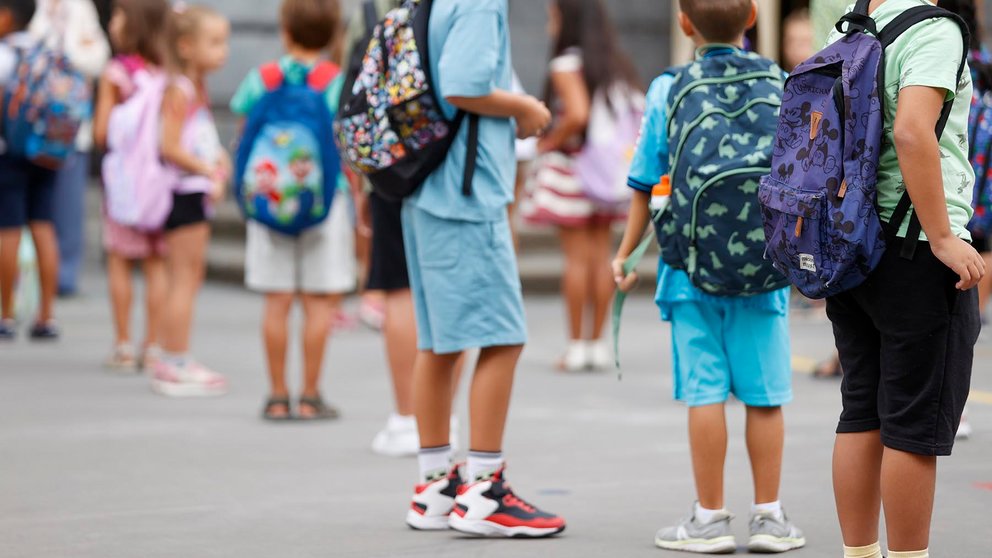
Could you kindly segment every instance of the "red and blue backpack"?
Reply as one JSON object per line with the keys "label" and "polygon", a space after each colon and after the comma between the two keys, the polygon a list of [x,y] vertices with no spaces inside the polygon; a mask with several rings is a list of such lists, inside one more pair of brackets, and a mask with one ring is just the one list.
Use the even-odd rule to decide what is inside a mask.
{"label": "red and blue backpack", "polygon": [[295,83],[288,80],[278,63],[265,64],[259,70],[267,92],[249,114],[236,157],[235,172],[235,196],[246,218],[286,235],[295,236],[323,222],[329,215],[341,169],[341,161],[333,140],[333,115],[326,101],[328,89],[340,72],[339,67],[329,62],[322,62],[311,68],[304,83]]}
{"label": "red and blue backpack", "polygon": [[[975,215],[969,225],[969,229],[976,238],[988,238],[992,232],[992,130],[992,84],[987,84],[975,76],[975,86],[969,122],[970,144],[969,158],[973,166],[976,176],[974,200]],[[985,48],[971,52],[971,60],[986,66],[992,63],[992,55]]]}

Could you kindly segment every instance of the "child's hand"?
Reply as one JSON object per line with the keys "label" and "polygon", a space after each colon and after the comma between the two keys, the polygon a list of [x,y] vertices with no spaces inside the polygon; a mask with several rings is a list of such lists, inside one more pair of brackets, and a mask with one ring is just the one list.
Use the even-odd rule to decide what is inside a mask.
{"label": "child's hand", "polygon": [[633,271],[629,274],[625,274],[624,269],[626,262],[626,258],[618,257],[612,261],[612,271],[617,288],[624,293],[630,293],[637,284],[639,280],[637,273]]}
{"label": "child's hand", "polygon": [[960,281],[956,284],[956,288],[962,291],[967,291],[976,286],[988,271],[982,258],[979,254],[968,242],[956,237],[949,237],[944,240],[931,242],[932,249],[937,258],[960,277]]}
{"label": "child's hand", "polygon": [[526,139],[538,135],[550,126],[552,116],[550,110],[543,102],[532,96],[522,96],[524,100],[520,112],[516,117],[517,127],[517,135],[519,139]]}
{"label": "child's hand", "polygon": [[212,185],[211,189],[208,193],[208,197],[213,204],[217,204],[223,201],[226,195],[227,189],[227,185],[226,181],[215,180]]}

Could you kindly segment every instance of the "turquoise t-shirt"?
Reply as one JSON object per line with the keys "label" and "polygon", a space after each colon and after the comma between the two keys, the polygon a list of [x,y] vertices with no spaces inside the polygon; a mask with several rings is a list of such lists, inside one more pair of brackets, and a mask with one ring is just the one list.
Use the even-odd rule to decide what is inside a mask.
{"label": "turquoise t-shirt", "polygon": [[[434,4],[430,20],[429,39],[430,64],[436,86],[447,116],[453,118],[458,110],[442,99],[450,96],[471,97],[484,97],[498,90],[510,91],[512,83],[511,56],[507,0],[446,0]],[[512,119],[482,117],[480,124],[479,147],[472,196],[465,196],[462,192],[467,150],[468,120],[464,122],[444,162],[407,201],[422,211],[443,219],[483,222],[506,218],[508,204],[512,202],[516,166],[514,150],[515,128]]]}
{"label": "turquoise t-shirt", "polygon": [[[646,99],[646,109],[639,140],[628,177],[628,184],[632,189],[650,193],[654,185],[659,183],[662,176],[669,172],[669,146],[667,133],[668,121],[667,104],[675,78],[666,74],[654,80],[649,89]],[[727,298],[712,296],[695,287],[685,271],[672,268],[659,257],[658,280],[656,299],[663,320],[670,321],[674,304],[681,302],[702,302]],[[756,309],[785,315],[788,311],[789,288],[748,297],[749,306]],[[714,51],[710,54],[718,54],[722,51]]]}
{"label": "turquoise t-shirt", "polygon": [[[238,88],[230,103],[230,108],[234,114],[247,118],[259,101],[266,95],[267,91],[259,69],[257,68],[251,71]],[[305,64],[288,55],[285,55],[279,59],[278,63],[283,72],[286,83],[298,84],[305,82],[307,74],[314,64]],[[332,115],[337,113],[342,90],[344,83],[344,75],[339,75],[328,87],[325,96],[326,103]],[[337,185],[339,191],[348,191],[349,185],[346,177],[343,172],[338,175]]]}

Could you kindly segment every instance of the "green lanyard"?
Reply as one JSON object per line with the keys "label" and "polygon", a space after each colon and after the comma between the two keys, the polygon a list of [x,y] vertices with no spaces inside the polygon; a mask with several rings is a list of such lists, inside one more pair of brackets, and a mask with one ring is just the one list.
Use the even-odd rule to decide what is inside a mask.
{"label": "green lanyard", "polygon": [[[618,371],[618,379],[622,379],[622,373],[620,365],[620,353],[619,348],[621,319],[623,307],[628,295],[627,293],[623,292],[618,288],[615,293],[612,314],[612,321],[613,339],[615,363]],[[635,270],[643,259],[648,249],[650,248],[655,236],[653,225],[639,245],[630,255],[626,260],[623,267],[624,275],[627,276]]]}

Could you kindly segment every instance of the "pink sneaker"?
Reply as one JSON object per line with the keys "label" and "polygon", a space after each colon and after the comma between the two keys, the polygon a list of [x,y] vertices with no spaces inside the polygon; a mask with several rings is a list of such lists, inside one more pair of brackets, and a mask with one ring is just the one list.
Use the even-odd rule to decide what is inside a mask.
{"label": "pink sneaker", "polygon": [[153,391],[163,396],[180,398],[203,397],[213,397],[225,395],[228,389],[226,378],[222,375],[206,368],[194,362],[189,362],[186,366],[180,367],[160,360],[154,363],[151,376],[151,386]]}

